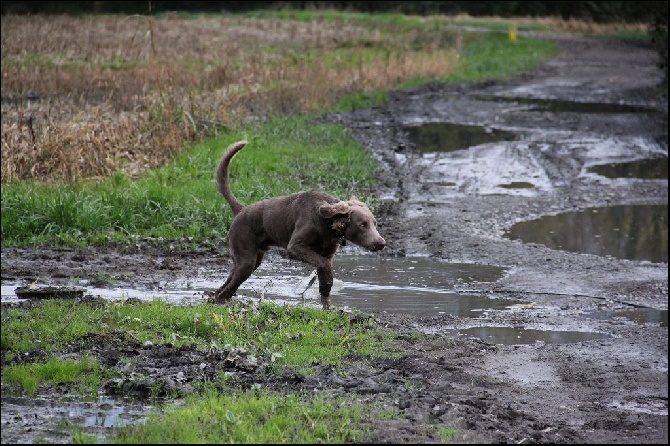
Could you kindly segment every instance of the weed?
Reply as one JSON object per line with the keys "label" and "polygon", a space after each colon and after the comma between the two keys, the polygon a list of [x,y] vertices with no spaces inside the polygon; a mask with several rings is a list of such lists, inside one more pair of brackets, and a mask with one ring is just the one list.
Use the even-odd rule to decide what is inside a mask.
{"label": "weed", "polygon": [[83,394],[96,394],[104,376],[103,372],[94,359],[88,357],[84,357],[77,361],[69,360],[64,361],[52,357],[44,363],[19,364],[2,368],[3,382],[20,386],[27,395],[34,395],[43,384],[57,385],[77,383]]}
{"label": "weed", "polygon": [[459,432],[457,429],[450,428],[438,427],[437,432],[441,439],[442,443],[450,443],[453,439]]}
{"label": "weed", "polygon": [[317,394],[289,394],[259,390],[250,390],[245,392],[224,393],[211,391],[195,396],[188,396],[182,406],[170,408],[159,415],[152,415],[146,423],[117,429],[113,437],[106,440],[111,443],[122,442],[163,443],[168,439],[176,443],[283,443],[304,444],[357,442],[363,440],[365,432],[360,427],[365,414],[359,404]]}

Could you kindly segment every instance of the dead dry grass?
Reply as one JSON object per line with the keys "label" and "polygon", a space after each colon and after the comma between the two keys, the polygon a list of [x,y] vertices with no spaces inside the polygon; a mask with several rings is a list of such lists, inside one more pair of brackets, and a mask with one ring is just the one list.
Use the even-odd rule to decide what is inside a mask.
{"label": "dead dry grass", "polygon": [[[157,17],[104,15],[79,17],[57,16],[1,16],[2,55],[1,78],[2,101],[2,183],[26,178],[45,182],[103,178],[120,169],[133,178],[152,168],[162,165],[191,142],[249,120],[260,120],[279,115],[316,111],[330,104],[344,93],[379,89],[392,89],[408,79],[447,76],[458,64],[459,39],[454,31],[430,29],[425,31],[354,26],[345,22],[319,20],[311,22],[243,18],[230,16],[186,17],[171,14]],[[554,21],[549,25],[556,29],[578,29],[577,23]]]}
{"label": "dead dry grass", "polygon": [[[409,36],[339,23],[245,19],[237,17],[111,16],[78,17],[2,16],[2,183],[22,179],[61,181],[106,177],[119,168],[132,177],[163,164],[189,143],[216,131],[252,119],[263,119],[281,114],[311,112],[326,106],[344,92],[393,87],[409,78],[447,75],[457,62],[456,50],[438,42],[444,36],[415,33]],[[378,57],[370,58],[370,48],[379,48]]]}

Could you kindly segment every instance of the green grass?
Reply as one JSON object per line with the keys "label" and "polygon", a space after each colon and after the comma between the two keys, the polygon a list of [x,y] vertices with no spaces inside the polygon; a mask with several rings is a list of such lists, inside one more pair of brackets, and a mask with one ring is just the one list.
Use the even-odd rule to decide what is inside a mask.
{"label": "green grass", "polygon": [[460,432],[457,429],[439,427],[438,429],[437,427],[437,432],[440,437],[442,441],[442,443],[450,443],[454,437],[456,435]]}
{"label": "green grass", "polygon": [[253,391],[225,393],[210,391],[200,395],[187,397],[183,406],[173,407],[162,413],[152,415],[145,424],[125,427],[117,430],[107,443],[135,443],[146,444],[169,443],[175,444],[216,443],[260,444],[271,443],[305,444],[357,442],[362,440],[364,435],[361,424],[365,412],[359,404],[340,398],[330,397],[322,393],[292,394],[251,390]]}
{"label": "green grass", "polygon": [[[110,369],[100,366],[93,358],[83,357],[78,361],[56,359],[72,346],[77,350],[87,351],[89,345],[105,345],[111,341],[172,346],[193,345],[205,351],[233,349],[260,363],[268,364],[268,371],[279,373],[287,368],[305,376],[313,373],[316,365],[338,368],[352,356],[372,358],[382,355],[391,357],[399,354],[395,332],[368,324],[351,324],[347,315],[341,312],[278,305],[269,303],[228,307],[208,304],[177,306],[158,300],[149,302],[129,301],[80,302],[54,300],[41,302],[29,308],[2,308],[2,339],[3,365],[29,352],[40,351],[42,357],[52,355],[46,362],[13,364],[2,367],[3,385],[11,384],[31,396],[48,385],[66,393],[95,396],[103,382],[118,377],[124,373],[122,368]],[[262,388],[246,391],[236,390],[228,385],[228,377],[222,373],[216,381],[200,383],[196,392],[187,396],[180,404],[166,406],[143,424],[114,429],[106,441],[112,443],[325,443],[355,442],[365,438],[361,421],[367,412],[357,403],[325,392],[304,394],[278,392]],[[88,442],[93,440],[76,426],[71,426],[74,442]]]}
{"label": "green grass", "polygon": [[18,57],[14,56],[2,56],[2,66],[6,68],[17,66],[36,67],[58,67],[65,71],[76,72],[93,67],[97,67],[112,70],[126,70],[134,68],[138,66],[137,62],[124,59],[120,57],[114,57],[111,61],[105,60],[95,61],[51,56],[39,54],[30,54]]}
{"label": "green grass", "polygon": [[[57,359],[72,350],[85,352],[93,345],[137,345],[171,345],[176,348],[187,345],[209,352],[234,350],[259,364],[266,364],[268,373],[281,373],[287,369],[302,375],[313,374],[316,366],[329,366],[337,370],[353,362],[365,361],[379,356],[392,357],[400,355],[402,341],[396,333],[370,322],[351,324],[346,313],[267,303],[226,307],[207,304],[177,306],[158,300],[143,302],[135,300],[82,302],[52,300],[40,302],[30,307],[2,307],[3,385],[12,384],[26,394],[33,395],[48,386],[64,393],[95,396],[104,382],[120,377],[125,373],[122,367],[109,369],[85,355],[78,360]],[[373,416],[355,401],[324,392],[304,394],[297,392],[278,392],[258,386],[249,391],[235,390],[226,374],[221,374],[216,380],[197,384],[196,390],[177,405],[167,405],[143,424],[114,429],[106,441],[114,443],[190,443],[194,442],[279,443],[336,443],[360,441],[364,439],[363,418]],[[17,363],[16,359],[36,350],[46,362]],[[70,426],[75,443],[93,440],[76,426]],[[392,418],[392,414],[381,414],[382,419]]]}
{"label": "green grass", "polygon": [[511,77],[539,68],[548,58],[558,55],[559,49],[555,43],[542,40],[519,37],[515,43],[510,42],[507,33],[490,32],[477,34],[468,34],[464,48],[462,65],[457,72],[441,80],[445,82],[478,82]]}
{"label": "green grass", "polygon": [[164,168],[153,170],[138,181],[131,181],[120,172],[98,184],[74,184],[46,185],[29,182],[7,184],[2,186],[2,246],[20,246],[44,244],[71,246],[104,245],[109,242],[140,238],[173,239],[188,238],[195,241],[224,239],[233,215],[223,197],[215,190],[214,168],[228,144],[245,138],[250,142],[231,164],[231,180],[233,191],[243,203],[251,203],[270,196],[286,194],[307,189],[323,190],[344,198],[355,192],[364,200],[370,199],[368,192],[373,183],[376,164],[341,126],[309,123],[302,117],[271,122],[264,126],[225,134],[197,145]]}
{"label": "green grass", "polygon": [[160,300],[146,302],[122,301],[87,304],[70,301],[53,300],[44,302],[29,309],[9,308],[2,309],[2,351],[9,358],[35,351],[50,353],[61,351],[73,343],[105,342],[111,336],[116,336],[131,342],[150,342],[154,345],[170,344],[175,346],[194,345],[199,348],[240,349],[277,368],[289,367],[307,375],[314,363],[338,365],[347,355],[354,353],[374,357],[384,352],[388,357],[396,353],[387,347],[382,350],[381,345],[393,338],[392,332],[367,328],[365,324],[350,325],[348,317],[344,313],[293,306],[281,306],[269,303],[242,305],[231,307],[207,304],[187,306],[176,306]]}
{"label": "green grass", "polygon": [[103,380],[108,374],[104,372],[94,359],[85,356],[79,360],[62,360],[52,357],[44,363],[28,363],[9,366],[2,369],[2,377],[3,383],[10,384],[20,387],[27,395],[34,395],[43,384],[58,385],[74,385],[80,393],[96,395]]}

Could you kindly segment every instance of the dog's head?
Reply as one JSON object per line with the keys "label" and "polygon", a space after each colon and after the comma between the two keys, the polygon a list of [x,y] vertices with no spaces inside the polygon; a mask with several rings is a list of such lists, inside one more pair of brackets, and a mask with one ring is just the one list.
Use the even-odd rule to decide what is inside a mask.
{"label": "dog's head", "polygon": [[346,240],[363,247],[371,251],[375,251],[383,249],[386,243],[377,230],[377,223],[375,218],[365,203],[361,202],[357,197],[353,196],[347,201],[340,201],[333,204],[323,203],[318,210],[324,218],[333,220],[332,226],[335,231],[343,235]]}

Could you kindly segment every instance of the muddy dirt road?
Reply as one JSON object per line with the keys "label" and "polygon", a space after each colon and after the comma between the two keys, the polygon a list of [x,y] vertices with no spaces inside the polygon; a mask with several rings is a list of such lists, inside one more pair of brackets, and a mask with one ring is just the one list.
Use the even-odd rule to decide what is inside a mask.
{"label": "muddy dirt road", "polygon": [[[391,257],[428,256],[440,261],[504,266],[505,275],[495,282],[468,284],[489,299],[511,299],[517,304],[473,318],[447,314],[418,317],[388,313],[373,314],[376,321],[403,332],[419,331],[435,335],[424,341],[407,340],[407,354],[400,359],[371,361],[367,367],[353,367],[342,375],[324,368],[311,377],[283,380],[293,386],[360,394],[360,400],[398,409],[400,416],[371,426],[374,442],[439,442],[434,425],[461,429],[455,441],[486,443],[667,443],[668,437],[668,284],[667,250],[665,263],[563,251],[504,237],[513,224],[549,215],[615,205],[667,205],[667,179],[612,179],[590,173],[591,165],[663,157],[667,160],[667,102],[654,91],[661,78],[652,49],[628,43],[554,36],[563,52],[537,72],[509,81],[476,85],[432,86],[396,94],[382,107],[322,117],[329,122],[340,122],[350,127],[359,141],[383,163],[378,194],[383,206],[378,215],[388,247],[381,255]],[[191,274],[203,266],[227,268],[227,261],[213,247],[186,254],[168,249],[152,252],[139,246],[136,252],[90,250],[38,251],[2,249],[2,279],[49,278],[51,284],[67,284],[70,277],[116,277],[107,287],[148,287],[170,276]],[[440,154],[423,153],[411,136],[411,129],[423,124],[445,122],[513,132],[524,137]],[[2,400],[2,442],[27,442],[50,421],[45,413],[24,400]],[[530,332],[577,333],[593,335],[573,342],[510,342],[484,336],[454,335],[454,330],[501,330],[507,328]],[[597,104],[596,112],[576,108],[531,110],[524,98]],[[159,380],[175,371],[152,372],[156,362],[149,348],[144,373]],[[196,357],[191,367],[180,359],[180,370],[195,379],[198,364],[217,359]],[[643,107],[648,111],[607,110],[602,104]],[[628,312],[650,311],[658,321],[625,316]],[[53,440],[68,440],[50,433]],[[401,385],[410,378],[414,386]],[[183,359],[184,351],[173,353]]]}

